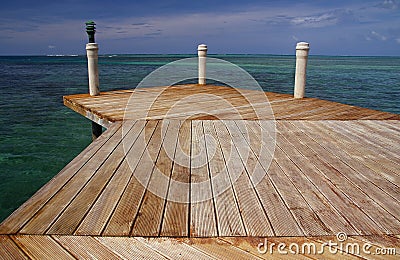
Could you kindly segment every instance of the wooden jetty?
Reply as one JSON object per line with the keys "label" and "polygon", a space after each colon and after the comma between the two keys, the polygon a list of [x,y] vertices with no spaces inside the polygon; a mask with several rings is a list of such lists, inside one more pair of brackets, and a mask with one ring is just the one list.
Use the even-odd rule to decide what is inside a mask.
{"label": "wooden jetty", "polygon": [[[330,240],[336,243],[334,255],[330,252],[292,254],[285,249],[287,258],[321,259],[352,258],[394,259],[393,248],[400,254],[400,115],[383,112],[311,98],[295,99],[291,95],[235,89],[222,86],[177,85],[169,87],[158,87],[106,92],[96,96],[85,94],[65,96],[63,104],[108,129],[0,225],[0,258],[87,258],[110,259],[120,258],[173,259],[257,259],[282,258],[282,254],[277,252],[277,244],[301,244],[312,243],[321,248]],[[337,234],[348,235],[339,242],[363,245],[368,244],[368,251],[346,253],[345,247],[340,247]],[[264,105],[261,101],[266,96],[274,114],[257,114],[253,108]],[[265,240],[276,245],[273,253],[259,253]],[[243,94],[260,99],[260,103],[249,103]],[[153,93],[159,93],[149,107],[144,106]],[[131,95],[141,102],[128,106]],[[272,121],[276,130],[275,135],[268,135]],[[201,190],[195,188],[198,183],[203,183]],[[221,99],[226,101],[227,107],[221,106]],[[196,102],[185,97],[195,96]],[[263,179],[253,178],[254,172]]]}

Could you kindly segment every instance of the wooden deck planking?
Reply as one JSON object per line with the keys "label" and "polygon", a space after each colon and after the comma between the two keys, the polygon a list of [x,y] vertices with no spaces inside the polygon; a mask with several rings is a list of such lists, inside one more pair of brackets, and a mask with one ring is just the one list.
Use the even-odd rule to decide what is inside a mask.
{"label": "wooden deck planking", "polygon": [[215,259],[210,256],[210,254],[205,253],[201,251],[189,244],[189,240],[183,239],[178,240],[166,238],[150,238],[152,239],[135,238],[139,241],[146,246],[159,253],[168,259],[191,259],[189,258],[196,259],[205,259],[203,260],[211,259]]}
{"label": "wooden deck planking", "polygon": [[207,159],[209,163],[209,167],[214,197],[218,227],[218,232],[219,236],[244,236],[246,233],[243,221],[241,217],[237,201],[237,196],[232,187],[232,180],[231,180],[227,169],[224,163],[222,151],[219,139],[214,126],[213,121],[203,121],[204,133],[207,152]]}
{"label": "wooden deck planking", "polygon": [[16,233],[25,225],[27,221],[31,219],[49,200],[73,178],[76,177],[76,173],[89,164],[91,164],[97,159],[92,157],[94,157],[100,149],[104,149],[105,144],[109,144],[107,143],[120,132],[120,125],[115,125],[91,144],[78,156],[74,158],[71,162],[60,171],[60,173],[53,178],[27,201],[5,220],[0,224],[0,232],[9,234]]}
{"label": "wooden deck planking", "polygon": [[[336,154],[336,156],[358,172],[358,174],[350,174],[346,176],[352,179],[355,184],[356,182],[358,186],[365,191],[368,191],[368,195],[385,208],[394,216],[398,216],[400,212],[397,206],[398,200],[387,194],[385,190],[384,193],[385,185],[390,185],[392,184],[384,179],[380,179],[379,186],[375,185],[371,185],[371,178],[374,178],[366,174],[373,174],[370,169],[364,165],[364,160],[357,162],[358,157],[354,156],[352,157],[350,150],[349,152],[343,149],[336,149],[340,142],[338,140],[333,138],[328,135],[323,135],[321,140],[326,140],[324,143],[324,147]],[[322,135],[317,129],[316,134]],[[313,125],[308,124],[308,128]],[[344,175],[347,172],[343,172]],[[363,176],[367,175],[367,177]],[[348,159],[351,158],[352,160]]]}
{"label": "wooden deck planking", "polygon": [[311,235],[322,234],[327,235],[330,231],[313,210],[304,197],[301,192],[297,190],[295,185],[291,181],[285,173],[289,170],[285,168],[285,164],[291,163],[288,158],[284,157],[283,153],[278,149],[275,153],[276,157],[276,161],[274,160],[268,173],[270,175],[273,182],[281,194],[283,199],[299,225],[305,235]]}
{"label": "wooden deck planking", "polygon": [[[296,188],[285,173],[285,171],[291,173],[286,167],[289,167],[293,163],[285,157],[283,152],[279,149],[275,148],[274,152],[266,150],[270,153],[269,156],[274,156],[270,166],[268,165],[263,165],[263,169],[269,169],[267,174],[288,208],[298,224],[305,235],[317,234],[326,234],[327,230],[324,224],[319,219],[307,203],[302,194]],[[266,124],[261,121],[260,125],[265,132],[268,133],[270,123]],[[264,147],[270,146],[267,140],[260,140]],[[299,232],[296,226],[292,224],[293,230],[288,232]],[[260,160],[261,164],[267,160]],[[285,217],[290,219],[290,214]]]}
{"label": "wooden deck planking", "polygon": [[[302,142],[300,135],[295,135],[291,130],[287,130],[290,124],[282,121],[285,130],[288,134],[284,138],[287,146],[284,150],[296,151],[293,153],[297,153],[297,158],[292,156],[292,159],[300,168],[305,177],[306,177],[315,188],[310,187],[310,189],[314,189],[314,193],[322,195],[322,199],[327,206],[326,208],[331,208],[334,213],[330,213],[322,208],[322,211],[318,211],[320,218],[328,218],[329,222],[325,220],[324,223],[330,223],[331,230],[333,228],[334,233],[342,232],[346,232],[346,234],[356,234],[359,232],[376,232],[377,228],[375,224],[348,197],[331,183],[329,178],[325,178],[323,173],[329,172],[330,168],[323,168],[323,165],[327,163],[319,159],[316,154],[310,153],[311,149]],[[308,161],[308,165],[306,167],[302,166],[302,161]],[[345,180],[342,180],[342,185],[346,185]],[[337,220],[335,224],[335,219]]]}
{"label": "wooden deck planking", "polygon": [[71,202],[80,191],[102,165],[105,160],[110,156],[121,139],[121,127],[117,133],[113,135],[110,139],[87,163],[75,170],[74,178],[70,180],[57,190],[57,191],[36,214],[19,232],[23,234],[44,234],[52,224]]}
{"label": "wooden deck planking", "polygon": [[[50,198],[42,199],[45,203],[26,219],[19,233],[24,234],[58,234],[128,236],[195,236],[280,235],[326,235],[344,231],[349,235],[364,234],[388,234],[398,232],[400,227],[396,184],[385,178],[378,178],[361,163],[351,164],[348,158],[352,147],[339,137],[342,121],[337,121],[338,129],[329,128],[330,121],[319,123],[311,121],[277,121],[277,147],[272,151],[271,136],[265,135],[262,140],[260,129],[267,133],[270,128],[267,121],[239,121],[225,120],[187,121],[165,120],[128,122],[116,131],[88,161],[83,161],[84,165],[77,165],[73,177],[63,186],[54,188]],[[170,181],[161,182],[160,175],[189,184],[205,181],[208,193],[186,185],[178,187]],[[176,195],[187,199],[186,203],[174,201]],[[229,186],[225,193],[218,194],[221,185]],[[149,187],[161,193],[161,198],[152,193]],[[266,176],[259,181],[254,173]],[[174,152],[178,147],[191,157],[185,156],[182,151]],[[139,177],[144,178],[144,185],[138,182]],[[273,155],[271,166],[267,159]],[[186,167],[180,164],[185,159]],[[365,132],[374,130],[366,127]],[[87,168],[90,174],[84,174]],[[189,222],[192,230],[189,234]]]}
{"label": "wooden deck planking", "polygon": [[[19,236],[0,236],[0,250],[13,248],[1,255],[2,259],[46,259],[93,259],[136,259],[140,258],[151,259],[275,259],[378,259],[398,259],[399,254],[400,238],[393,236],[348,236],[341,246],[335,236],[299,237],[240,237],[200,238],[182,238],[178,239],[170,238],[115,237],[69,236],[17,235]],[[299,245],[299,252],[295,255],[289,251],[289,245]],[[267,249],[265,253],[258,251],[259,244],[267,242]],[[359,245],[359,252],[346,248],[346,244]],[[393,249],[397,251],[379,255],[376,250]],[[315,249],[310,247],[311,251],[302,251],[302,245],[315,245]],[[278,252],[278,244],[284,244],[286,248],[280,249],[287,254]],[[327,247],[328,241],[332,243],[331,247]],[[296,247],[291,247],[291,250],[296,251]],[[369,246],[362,249],[365,244]],[[363,250],[367,249],[370,253]]]}
{"label": "wooden deck planking", "polygon": [[224,160],[232,181],[234,189],[237,195],[238,204],[247,233],[250,236],[259,236],[262,234],[274,235],[268,219],[265,213],[247,173],[245,162],[242,161],[242,156],[246,153],[250,152],[248,147],[246,151],[242,150],[236,146],[235,141],[238,141],[241,135],[238,129],[233,121],[215,121],[214,123],[216,131],[217,132],[224,156]]}
{"label": "wooden deck planking", "polygon": [[[342,138],[340,140],[344,143],[351,144],[353,149],[351,151],[353,155],[363,160],[366,165],[377,172],[387,172],[388,170],[395,173],[400,165],[398,161],[400,159],[393,155],[400,153],[400,149],[396,149],[393,145],[393,143],[400,143],[400,139],[398,142],[395,136],[391,139],[382,139],[371,131],[365,128],[363,129],[359,129],[359,124],[355,124],[351,125],[347,124],[343,124],[342,128],[347,129],[347,133],[353,128],[353,138],[343,137],[342,131],[338,131],[338,135]],[[360,144],[353,141],[353,140],[368,139],[370,138],[376,140],[380,140],[380,145],[387,149],[387,148],[392,149],[393,152],[389,154],[389,160],[385,154],[385,149],[380,149],[379,153],[370,148],[374,146],[366,145],[362,141]],[[329,124],[330,128],[338,128],[333,124]]]}
{"label": "wooden deck planking", "polygon": [[[314,139],[304,127],[300,126],[301,122],[290,122],[293,124],[299,129],[297,133],[303,139],[302,143],[306,144],[302,151],[308,152],[309,157],[313,156],[313,163],[322,171],[320,171],[325,177],[328,180],[338,189],[345,193],[347,197],[353,201],[356,205],[370,216],[373,216],[374,222],[384,226],[384,230],[391,230],[394,232],[400,228],[397,225],[397,220],[386,211],[381,208],[370,196],[370,190],[363,190],[358,186],[358,182],[353,182],[351,178],[345,176],[355,175],[359,174],[335,156],[337,148],[328,152],[323,145],[320,138]],[[364,228],[359,231],[361,231],[365,228],[362,223],[358,223]],[[296,135],[296,131],[293,131],[294,135]]]}
{"label": "wooden deck planking", "polygon": [[[162,125],[166,128],[165,133],[159,154],[149,181],[148,188],[145,193],[143,200],[132,229],[131,235],[133,236],[137,234],[148,236],[159,236],[164,208],[165,201],[169,187],[168,183],[162,182],[165,180],[164,175],[168,180],[171,174],[173,159],[175,158],[170,158],[165,149],[171,149],[173,152],[172,156],[174,156],[177,139],[177,131],[179,131],[179,121],[167,121]],[[155,189],[159,191],[158,195],[154,194]]]}
{"label": "wooden deck planking", "polygon": [[130,147],[123,147],[124,151],[127,155],[123,156],[123,160],[119,166],[115,171],[114,175],[91,208],[77,228],[74,234],[79,235],[84,235],[89,233],[93,235],[100,235],[113,212],[119,200],[123,193],[125,188],[131,177],[132,170],[127,161],[126,156],[130,155],[132,149],[137,149],[135,144],[138,138],[140,138],[145,126],[144,122],[139,121],[134,124],[133,128],[128,130],[132,133],[131,134],[128,141],[125,140],[122,145],[133,145]]}
{"label": "wooden deck planking", "polygon": [[[375,151],[365,144],[363,145],[359,143],[346,138],[338,132],[332,132],[332,135],[335,135],[341,142],[340,144],[344,146],[350,146],[354,149],[351,150],[352,155],[351,156],[355,157],[364,164],[367,168],[364,167],[361,173],[364,176],[372,183],[378,183],[384,190],[386,192],[397,200],[399,201],[399,188],[400,182],[399,169],[400,165],[395,162],[396,156],[383,156],[384,152],[381,148],[379,152]],[[330,124],[327,124],[332,126],[331,128],[335,128]]]}
{"label": "wooden deck planking", "polygon": [[203,126],[202,121],[192,121],[192,131],[191,162],[191,168],[190,181],[191,185],[190,189],[191,193],[190,200],[191,204],[190,215],[190,224],[191,222],[190,230],[191,236],[204,236],[208,233],[208,236],[218,236],[214,199],[208,164],[206,147],[205,143]]}
{"label": "wooden deck planking", "polygon": [[107,247],[121,258],[126,259],[149,259],[153,260],[160,259],[168,259],[161,252],[161,250],[158,251],[153,249],[137,239],[132,237],[96,237],[97,240],[102,244]]}
{"label": "wooden deck planking", "polygon": [[[285,127],[289,129],[290,136],[293,141],[291,141],[306,157],[313,158],[313,163],[320,171],[324,175],[326,179],[331,181],[334,186],[346,193],[349,198],[351,198],[357,202],[357,204],[361,203],[361,205],[366,204],[370,206],[366,207],[361,207],[365,209],[374,208],[379,209],[378,205],[373,200],[369,198],[370,190],[362,190],[358,185],[359,182],[355,181],[355,182],[348,178],[343,178],[343,173],[350,173],[357,176],[361,175],[348,165],[337,158],[334,151],[326,151],[318,138],[313,140],[305,131],[304,128],[299,127],[293,122],[289,123],[284,123]],[[382,216],[386,219],[391,219],[392,217],[380,213],[378,216]]]}
{"label": "wooden deck planking", "polygon": [[59,244],[50,236],[26,235],[16,235],[11,237],[16,244],[17,244],[21,251],[29,257],[29,259],[75,259],[75,257],[69,252]]}
{"label": "wooden deck planking", "polygon": [[[128,236],[131,232],[131,229],[138,211],[150,177],[154,165],[152,159],[145,155],[147,152],[154,155],[159,149],[161,135],[160,124],[156,121],[150,121],[145,124],[145,127],[132,147],[126,157],[129,167],[131,175],[129,182],[126,186],[124,192],[120,198],[109,221],[101,234],[105,235],[109,235],[113,236],[120,235]],[[138,177],[143,180],[143,184],[138,181]],[[153,138],[154,134],[158,137]],[[157,126],[159,131],[157,131]]]}
{"label": "wooden deck planking", "polygon": [[[24,258],[53,257],[51,249],[68,258],[73,257],[83,258],[93,256],[104,258],[149,256],[149,258],[228,258],[233,255],[246,259],[271,257],[257,253],[253,238],[234,238],[234,236],[268,236],[269,242],[296,242],[314,241],[320,245],[331,235],[344,231],[352,242],[374,241],[373,249],[383,245],[399,245],[400,213],[398,208],[400,196],[399,166],[400,116],[393,114],[310,98],[296,100],[286,94],[264,93],[269,99],[276,119],[277,136],[269,135],[274,117],[267,113],[255,114],[256,110],[264,105],[264,95],[252,90],[237,90],[226,87],[187,85],[136,90],[137,101],[127,115],[133,118],[162,119],[117,122],[123,120],[127,102],[132,94],[132,90],[103,93],[95,98],[87,95],[74,95],[63,98],[66,105],[87,117],[99,120],[110,128],[29,200],[0,225],[0,256],[7,255],[9,251]],[[319,256],[301,255],[305,258],[332,259],[336,256],[328,255]],[[369,256],[365,255],[347,255],[348,259]],[[167,236],[171,238],[144,239],[144,237]],[[206,237],[173,240],[173,237]],[[198,185],[202,182],[206,185],[200,190]],[[249,103],[245,96],[250,97],[253,102]],[[229,237],[208,239],[215,236]]]}
{"label": "wooden deck planking", "polygon": [[[167,117],[179,119],[192,115],[194,119],[204,119],[204,113],[210,113],[221,119],[240,119],[241,115],[246,119],[273,119],[270,114],[255,116],[253,108],[265,104],[264,94],[268,99],[274,112],[275,119],[280,120],[284,119],[299,120],[345,120],[368,119],[384,120],[393,119],[400,120],[400,115],[347,105],[313,98],[295,99],[289,95],[266,92],[261,96],[259,91],[208,85],[204,86],[192,85],[178,85],[180,86],[145,88],[135,90],[107,93],[103,93],[95,98],[88,95],[72,95],[64,97],[64,104],[74,110],[87,117],[112,122],[123,120],[127,103],[132,94],[136,103],[127,110],[132,119],[140,119],[134,115],[143,115],[144,110],[148,111],[149,119],[162,119]],[[174,115],[166,115],[173,106],[175,111]],[[227,106],[222,106],[218,98],[225,101]],[[239,113],[233,111],[230,106],[238,108]],[[247,97],[251,98],[253,102],[250,106]],[[149,99],[155,99],[153,103],[148,103]],[[156,93],[161,93],[157,98]],[[200,100],[204,102],[195,102]]]}
{"label": "wooden deck planking", "polygon": [[[270,166],[269,159],[273,157],[274,147],[275,144],[271,136],[266,132],[262,135],[261,134],[262,129],[257,121],[246,121],[244,129],[239,124],[238,127],[244,137],[245,137],[248,144],[254,154],[258,154],[257,159],[258,160],[257,167],[253,169],[253,173],[252,176],[259,174],[262,176],[262,172],[267,173],[264,178],[260,180],[257,178],[253,178],[257,183],[255,187],[261,202],[273,229],[275,235],[280,236],[284,234],[289,234],[293,236],[300,236],[304,234],[290,212],[279,192],[269,176],[268,171]],[[253,147],[262,148],[257,150]],[[271,121],[266,123],[270,125]]]}
{"label": "wooden deck planking", "polygon": [[81,259],[115,259],[119,258],[119,255],[115,253],[107,247],[98,241],[94,237],[86,236],[51,236],[56,241],[76,258]]}
{"label": "wooden deck planking", "polygon": [[11,238],[12,237],[8,236],[1,235],[0,238],[0,257],[3,259],[28,259],[28,257],[18,246]]}
{"label": "wooden deck planking", "polygon": [[[350,141],[348,142],[353,142],[354,145],[357,145],[356,141],[360,141],[362,143],[366,143],[362,149],[368,149],[369,154],[373,153],[377,156],[382,158],[383,157],[389,157],[391,161],[394,161],[397,165],[400,164],[400,159],[395,155],[398,155],[400,151],[395,146],[394,148],[393,143],[396,143],[395,135],[396,134],[392,135],[393,140],[379,140],[379,136],[374,135],[370,130],[368,133],[369,137],[365,135],[365,130],[360,131],[356,128],[354,128],[358,126],[355,125],[344,124],[339,132],[342,136],[345,135],[344,139]],[[372,148],[379,147],[379,154],[373,152]],[[334,129],[337,127],[333,123],[327,122],[330,127]],[[368,121],[366,122],[374,124],[374,121]],[[359,122],[360,124],[363,122]],[[375,127],[378,128],[379,126]]]}
{"label": "wooden deck planking", "polygon": [[189,225],[190,177],[191,174],[190,169],[191,145],[191,121],[181,121],[178,137],[178,142],[176,146],[175,157],[175,162],[174,162],[171,174],[171,180],[176,181],[170,183],[163,217],[163,221],[160,236],[180,236],[182,237],[189,236],[190,232]]}
{"label": "wooden deck planking", "polygon": [[[285,158],[293,162],[293,164],[286,164],[282,167],[284,171],[293,184],[319,219],[322,221],[330,233],[346,232],[346,234],[355,234],[355,230],[350,226],[348,220],[339,213],[348,210],[352,205],[354,210],[355,206],[350,204],[348,200],[341,194],[340,195],[331,191],[335,188],[328,182],[320,177],[320,173],[317,168],[315,168],[310,159],[304,156],[290,143],[285,139],[290,137],[290,133],[284,137],[278,132],[277,137],[279,141],[277,149],[281,149],[284,154],[285,152]],[[357,212],[354,215],[358,217]],[[346,211],[345,216],[351,218],[351,216],[346,216]],[[278,131],[282,131],[280,128]]]}
{"label": "wooden deck planking", "polygon": [[[141,126],[137,127],[137,128],[133,126],[132,132],[123,133],[121,139],[114,149],[101,166],[102,167],[96,169],[94,175],[90,179],[74,198],[68,206],[64,207],[64,211],[62,213],[46,232],[48,234],[73,234],[79,225],[97,199],[103,191],[107,184],[108,184],[125,157],[124,145],[131,146],[137,138],[138,132],[141,132]],[[134,122],[128,122],[128,126],[130,127],[130,123],[136,123]]]}

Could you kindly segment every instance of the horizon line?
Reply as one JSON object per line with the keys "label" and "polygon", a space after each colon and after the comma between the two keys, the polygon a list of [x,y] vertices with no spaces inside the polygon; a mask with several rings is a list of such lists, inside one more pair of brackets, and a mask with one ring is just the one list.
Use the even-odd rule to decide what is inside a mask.
{"label": "horizon line", "polygon": [[[73,57],[86,56],[85,52],[78,54],[0,54],[0,57],[20,57],[24,56],[37,57]],[[165,56],[169,55],[170,56],[176,55],[177,56],[182,55],[189,56],[193,56],[197,57],[197,53],[99,53],[99,57],[105,56],[132,55],[152,55],[157,56],[155,55]],[[309,54],[309,57],[319,57],[323,56],[328,57],[387,57],[400,58],[400,55],[365,55],[353,54],[355,55],[349,54]],[[226,56],[230,55],[235,56],[244,56],[248,55],[249,56],[253,55],[268,56],[295,56],[295,53],[291,54],[285,54],[251,53],[208,53],[207,56]]]}

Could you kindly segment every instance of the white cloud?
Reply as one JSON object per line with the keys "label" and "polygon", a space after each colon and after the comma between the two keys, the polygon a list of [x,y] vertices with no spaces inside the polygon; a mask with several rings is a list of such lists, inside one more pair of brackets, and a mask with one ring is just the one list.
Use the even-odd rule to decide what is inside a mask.
{"label": "white cloud", "polygon": [[385,41],[387,40],[387,37],[375,31],[371,31],[370,34],[371,38],[378,40]]}
{"label": "white cloud", "polygon": [[397,38],[396,41],[399,45],[400,43],[400,38]]}
{"label": "white cloud", "polygon": [[291,20],[292,24],[297,25],[311,27],[323,27],[329,25],[333,25],[337,23],[338,19],[334,15],[330,14],[321,14],[323,15],[312,16],[298,17]]}
{"label": "white cloud", "polygon": [[291,20],[291,23],[296,26],[308,27],[315,28],[330,26],[342,23],[351,22],[357,21],[352,11],[348,9],[338,9],[329,11],[313,15],[300,17],[296,17]]}
{"label": "white cloud", "polygon": [[394,10],[399,8],[399,5],[397,1],[393,0],[384,0],[383,2],[378,5],[378,7],[389,9],[390,9]]}

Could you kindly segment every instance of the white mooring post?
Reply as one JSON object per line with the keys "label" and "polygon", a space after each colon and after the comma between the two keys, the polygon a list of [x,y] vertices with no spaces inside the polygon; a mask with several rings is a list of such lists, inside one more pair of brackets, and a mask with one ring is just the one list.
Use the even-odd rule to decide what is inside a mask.
{"label": "white mooring post", "polygon": [[88,65],[89,90],[89,92],[91,96],[95,96],[100,94],[99,85],[98,61],[98,44],[96,43],[87,43],[86,46]]}
{"label": "white mooring post", "polygon": [[309,43],[303,42],[298,42],[296,48],[296,66],[295,79],[294,94],[294,98],[304,98],[305,93],[306,77],[306,70],[308,58],[309,48]]}
{"label": "white mooring post", "polygon": [[[89,20],[86,24],[86,31],[89,38],[89,42],[86,46],[88,65],[89,92],[91,96],[95,96],[100,94],[99,85],[98,61],[98,45],[95,41],[95,22]],[[92,121],[92,140],[94,140],[102,134],[102,126]]]}
{"label": "white mooring post", "polygon": [[201,85],[206,85],[206,63],[207,49],[207,45],[203,44],[199,44],[201,45],[198,45],[198,84]]}

